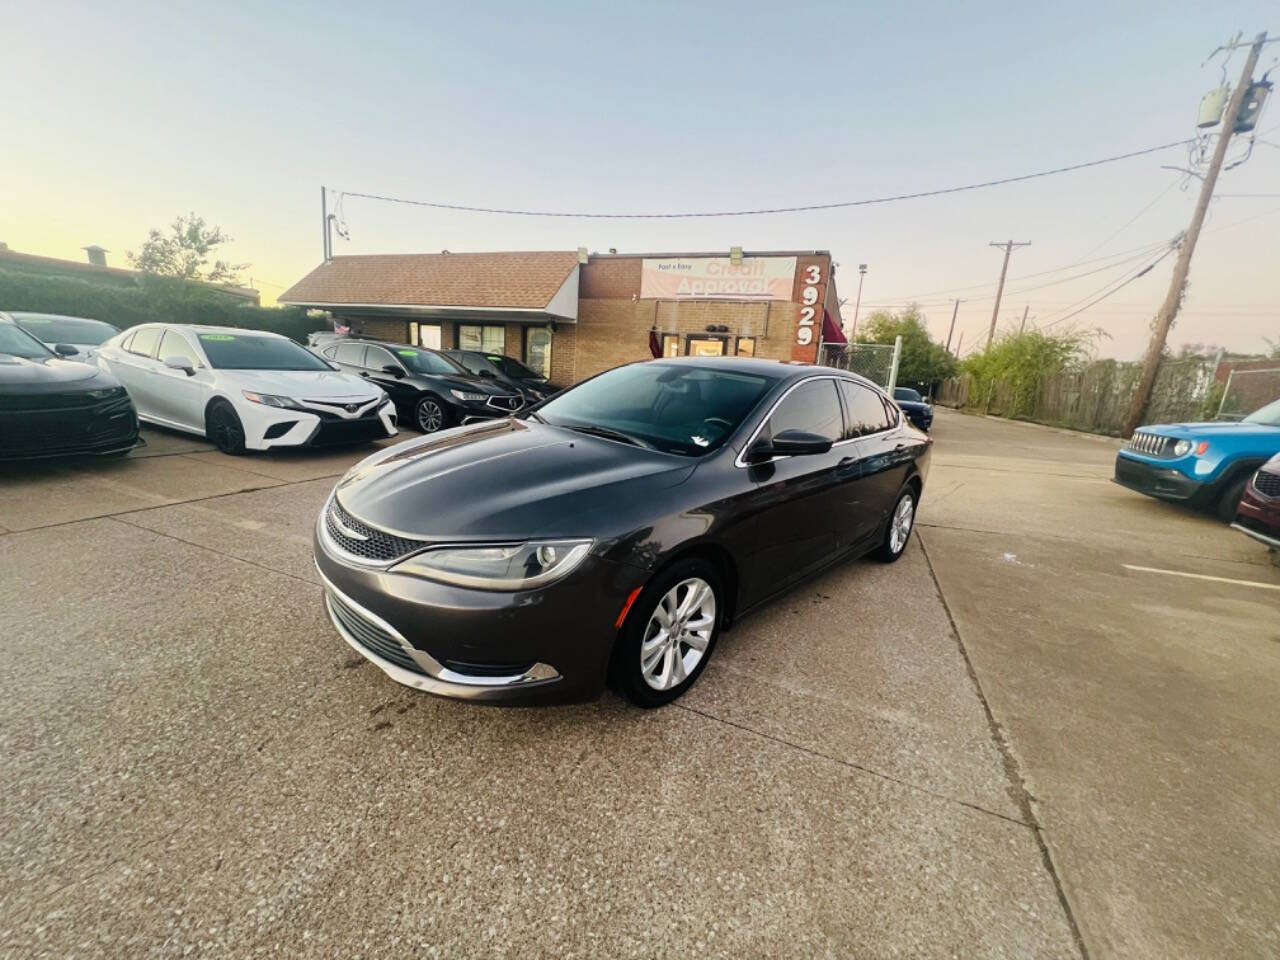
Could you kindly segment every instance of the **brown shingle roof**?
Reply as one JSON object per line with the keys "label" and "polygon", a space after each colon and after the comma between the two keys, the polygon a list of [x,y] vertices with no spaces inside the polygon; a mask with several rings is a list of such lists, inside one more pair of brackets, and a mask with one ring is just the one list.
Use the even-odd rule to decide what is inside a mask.
{"label": "brown shingle roof", "polygon": [[530,252],[342,256],[323,263],[278,298],[281,302],[299,304],[352,304],[521,308],[540,309],[546,307],[579,262],[577,252],[540,251]]}

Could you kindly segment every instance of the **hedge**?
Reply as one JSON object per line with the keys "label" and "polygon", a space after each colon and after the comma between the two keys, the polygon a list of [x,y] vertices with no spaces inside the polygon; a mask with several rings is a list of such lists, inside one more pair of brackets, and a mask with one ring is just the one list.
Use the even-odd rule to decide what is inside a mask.
{"label": "hedge", "polygon": [[145,322],[167,322],[239,327],[280,333],[303,343],[307,334],[328,328],[328,321],[307,316],[306,309],[294,307],[262,307],[244,303],[214,289],[170,278],[141,276],[131,284],[122,286],[54,274],[44,274],[0,267],[0,310],[41,312],[100,319],[122,329]]}

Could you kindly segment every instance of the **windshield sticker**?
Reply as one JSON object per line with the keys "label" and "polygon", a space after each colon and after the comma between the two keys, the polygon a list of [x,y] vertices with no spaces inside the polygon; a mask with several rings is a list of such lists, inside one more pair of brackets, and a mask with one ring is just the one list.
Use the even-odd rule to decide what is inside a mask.
{"label": "windshield sticker", "polygon": [[411,357],[411,358],[416,356],[416,351],[410,350],[401,349],[396,351],[400,356]]}
{"label": "windshield sticker", "polygon": [[205,341],[226,342],[234,341],[236,337],[232,335],[216,334],[201,334],[200,339]]}
{"label": "windshield sticker", "polygon": [[48,324],[52,321],[48,318],[36,317],[27,317],[20,320],[21,325],[40,324]]}

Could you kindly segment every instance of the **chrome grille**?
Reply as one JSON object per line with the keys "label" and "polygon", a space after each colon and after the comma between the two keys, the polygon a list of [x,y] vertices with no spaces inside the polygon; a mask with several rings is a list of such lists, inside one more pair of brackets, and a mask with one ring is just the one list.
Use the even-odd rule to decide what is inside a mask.
{"label": "chrome grille", "polygon": [[509,411],[514,411],[519,409],[522,405],[522,401],[520,397],[514,395],[510,396],[505,396],[496,395],[488,397],[487,404],[493,407]]}
{"label": "chrome grille", "polygon": [[1274,473],[1259,471],[1256,475],[1253,482],[1256,490],[1263,495],[1269,498],[1280,497],[1280,473]]}
{"label": "chrome grille", "polygon": [[1152,457],[1170,457],[1175,440],[1172,438],[1145,432],[1137,431],[1133,435],[1127,445],[1128,449]]}
{"label": "chrome grille", "polygon": [[331,616],[344,630],[362,646],[380,658],[415,673],[426,675],[420,665],[406,652],[397,639],[376,623],[368,619],[359,611],[347,603],[334,591],[326,589],[326,599]]}
{"label": "chrome grille", "polygon": [[400,537],[377,529],[357,519],[342,508],[335,495],[330,501],[325,516],[325,524],[328,535],[344,552],[375,563],[391,562],[422,548],[424,544],[420,541]]}

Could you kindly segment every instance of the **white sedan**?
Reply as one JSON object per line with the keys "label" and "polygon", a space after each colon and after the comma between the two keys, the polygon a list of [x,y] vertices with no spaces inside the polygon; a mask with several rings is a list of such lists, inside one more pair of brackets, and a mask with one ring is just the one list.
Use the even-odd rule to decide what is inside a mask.
{"label": "white sedan", "polygon": [[233,328],[159,323],[136,326],[98,346],[95,361],[125,384],[142,421],[205,436],[225,453],[331,443],[369,441],[397,434],[395,407],[381,387],[344,372],[280,334]]}

